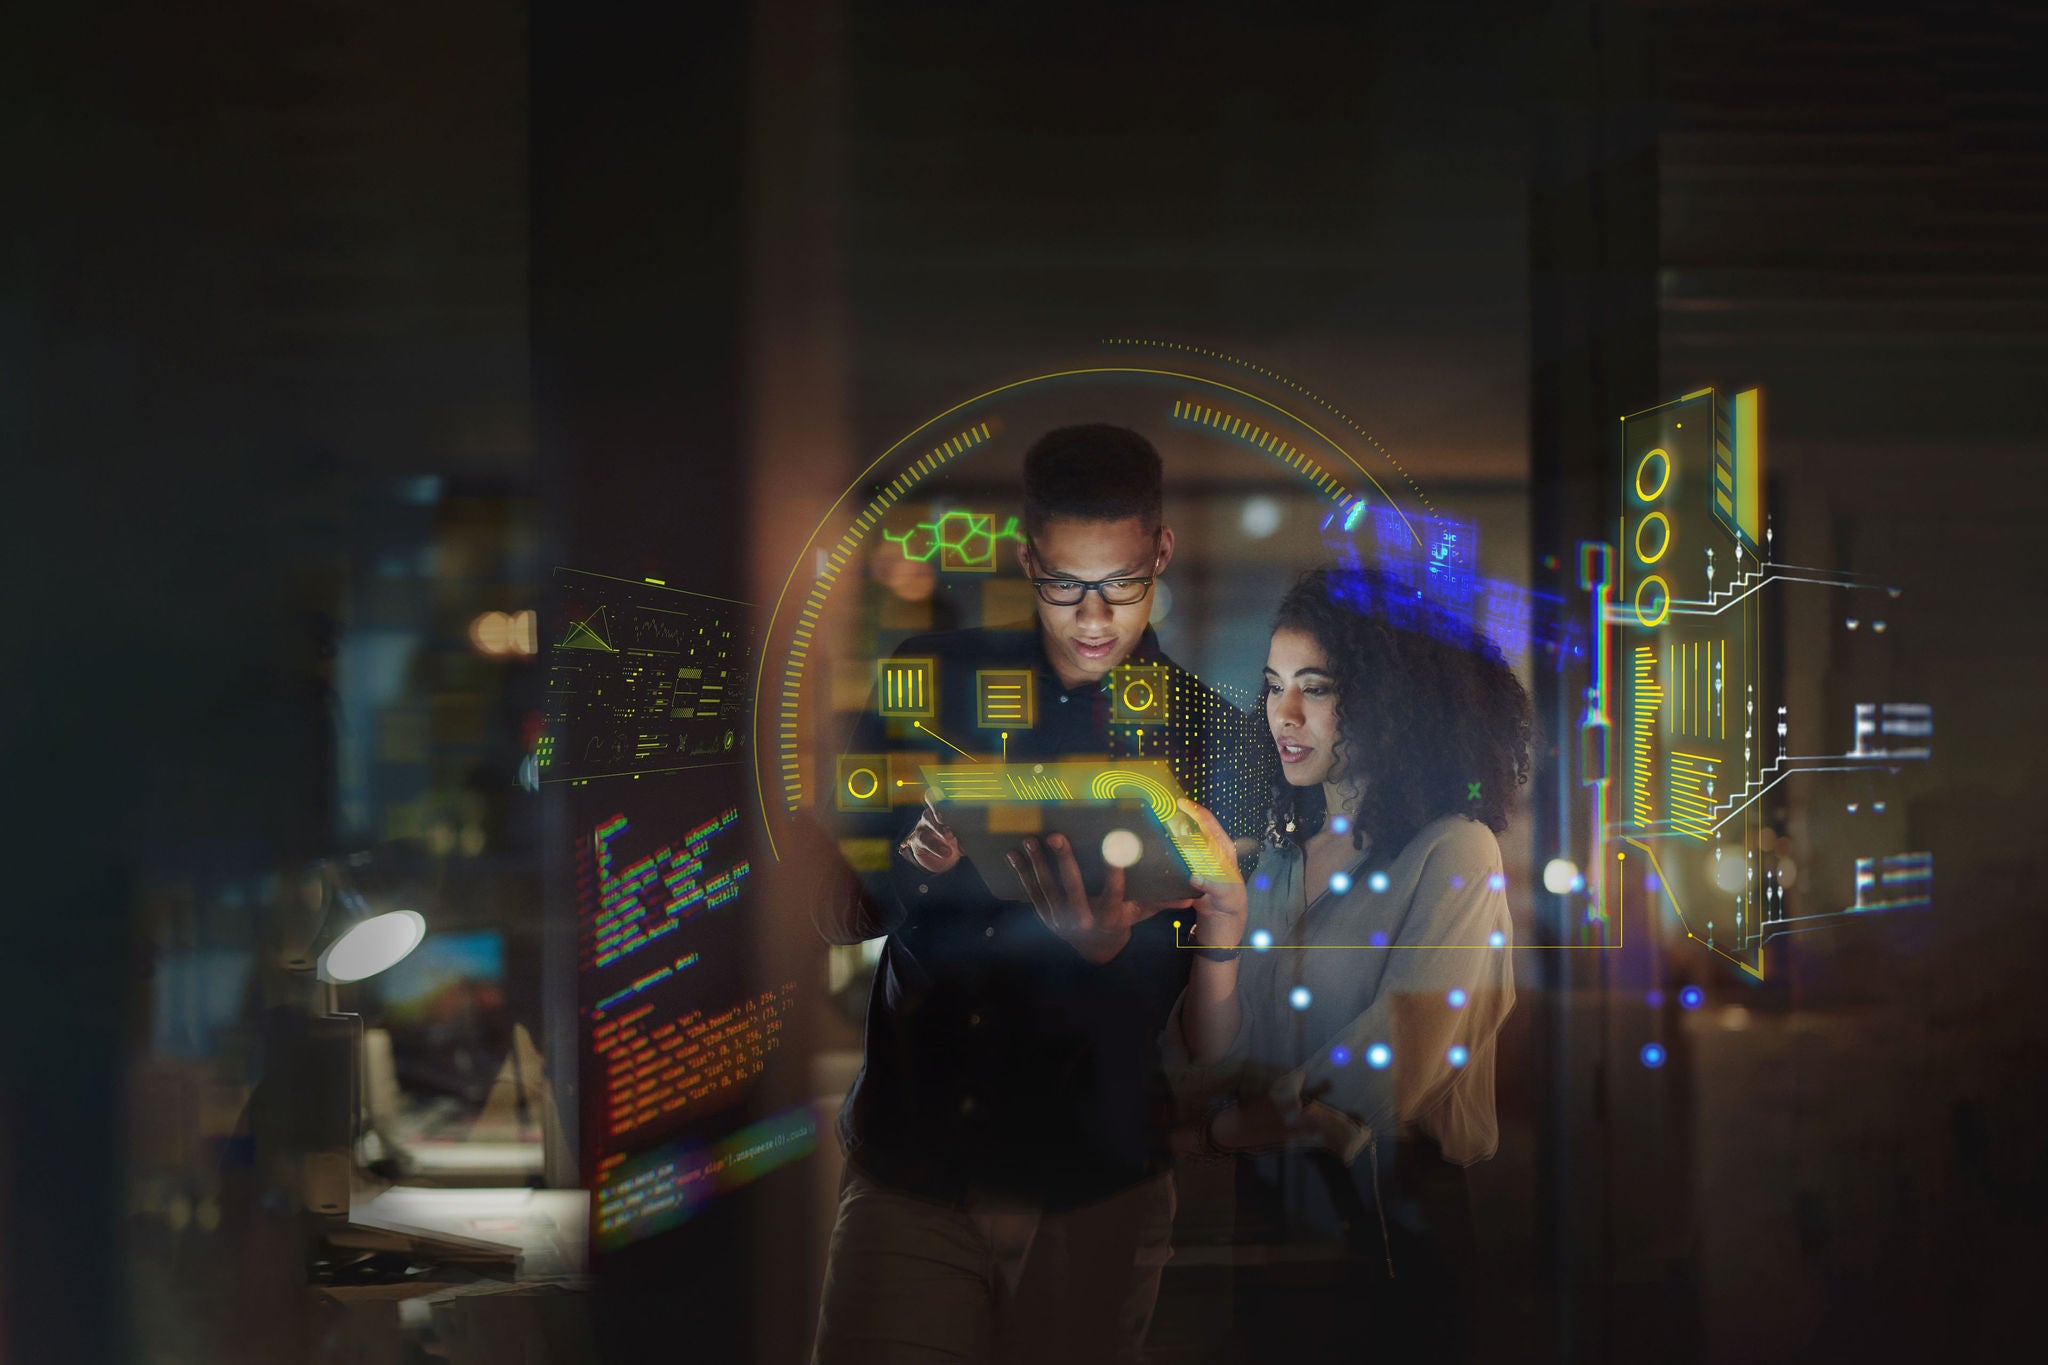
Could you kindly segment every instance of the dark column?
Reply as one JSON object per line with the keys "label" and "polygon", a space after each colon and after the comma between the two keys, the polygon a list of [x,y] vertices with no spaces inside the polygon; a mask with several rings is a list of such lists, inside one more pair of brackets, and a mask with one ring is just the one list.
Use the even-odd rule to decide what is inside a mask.
{"label": "dark column", "polygon": [[[1556,578],[1543,586],[1575,600],[1579,541],[1611,537],[1613,499],[1607,473],[1620,415],[1658,403],[1656,284],[1658,238],[1655,118],[1650,42],[1630,7],[1599,0],[1563,0],[1551,6],[1539,60],[1540,125],[1531,211],[1531,539],[1538,553],[1557,555]],[[1554,1360],[1587,1361],[1615,1359],[1611,1163],[1617,1159],[1616,1116],[1608,1107],[1609,953],[1542,952],[1536,1054],[1542,1058],[1540,1220],[1555,1311]],[[1543,738],[1537,774],[1535,864],[1541,867],[1589,817],[1583,789],[1558,777],[1570,769],[1579,680],[1539,669],[1535,700]],[[1539,942],[1569,941],[1562,900],[1539,893]]]}
{"label": "dark column", "polygon": [[[642,6],[549,0],[532,7],[531,69],[533,379],[545,492],[549,563],[737,599],[748,597],[742,376],[746,21],[738,6]],[[750,1319],[763,1309],[750,1291],[748,1253],[758,1235],[741,1192],[715,1201],[685,1225],[598,1258],[595,1323],[605,1359],[747,1359]],[[669,820],[693,804],[692,775],[611,781],[612,792],[549,787],[550,1061],[567,1126],[583,1129],[582,1175],[591,1176],[590,1117],[602,1096],[590,1077],[572,1082],[582,1031],[576,1015],[576,903],[570,839],[599,803],[631,797],[634,821]],[[747,969],[724,954],[734,996],[744,989]]]}

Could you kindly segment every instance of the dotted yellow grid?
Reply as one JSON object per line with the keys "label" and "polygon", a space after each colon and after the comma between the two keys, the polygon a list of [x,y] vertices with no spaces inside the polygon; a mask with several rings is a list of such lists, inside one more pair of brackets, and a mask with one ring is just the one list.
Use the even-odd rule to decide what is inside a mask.
{"label": "dotted yellow grid", "polygon": [[1434,516],[1435,510],[1427,496],[1403,466],[1372,435],[1361,428],[1343,411],[1313,391],[1287,377],[1249,360],[1203,347],[1154,339],[1134,338],[1101,338],[1101,344],[1151,347],[1198,354],[1225,361],[1255,372],[1286,386],[1305,396],[1335,416],[1357,435],[1369,443],[1400,475],[1423,506]]}

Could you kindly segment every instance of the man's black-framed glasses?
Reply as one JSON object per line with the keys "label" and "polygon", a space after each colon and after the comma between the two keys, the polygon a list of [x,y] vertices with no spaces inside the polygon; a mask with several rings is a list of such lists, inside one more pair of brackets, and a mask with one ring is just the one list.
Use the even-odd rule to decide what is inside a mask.
{"label": "man's black-framed glasses", "polygon": [[1133,605],[1148,597],[1155,575],[1092,581],[1085,581],[1061,578],[1034,578],[1030,580],[1042,601],[1054,606],[1072,606],[1080,604],[1091,590],[1096,592],[1106,604],[1114,606]]}
{"label": "man's black-framed glasses", "polygon": [[[1056,606],[1074,606],[1080,604],[1091,590],[1096,592],[1104,603],[1113,606],[1133,605],[1144,600],[1149,594],[1157,573],[1139,576],[1125,576],[1106,580],[1086,581],[1061,577],[1034,577],[1029,580],[1044,603]],[[1031,553],[1030,564],[1039,562],[1036,544],[1028,540],[1026,544]],[[1156,553],[1158,546],[1158,531],[1152,535]]]}

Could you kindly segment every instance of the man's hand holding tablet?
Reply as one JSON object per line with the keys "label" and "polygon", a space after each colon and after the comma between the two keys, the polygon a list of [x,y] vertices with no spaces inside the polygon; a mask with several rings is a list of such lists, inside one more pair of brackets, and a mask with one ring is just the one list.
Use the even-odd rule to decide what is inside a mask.
{"label": "man's hand holding tablet", "polygon": [[1113,865],[1107,870],[1101,890],[1092,896],[1087,892],[1071,846],[1064,835],[1052,832],[1043,839],[1026,838],[1019,850],[1008,855],[1009,864],[1021,880],[1040,919],[1089,962],[1099,965],[1110,961],[1124,948],[1135,925],[1167,908],[1183,908],[1191,902],[1137,902],[1126,899],[1124,869]]}

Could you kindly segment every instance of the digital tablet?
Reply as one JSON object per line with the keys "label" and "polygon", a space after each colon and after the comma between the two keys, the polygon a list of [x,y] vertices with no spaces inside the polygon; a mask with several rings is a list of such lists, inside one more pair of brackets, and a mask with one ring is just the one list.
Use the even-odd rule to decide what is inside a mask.
{"label": "digital tablet", "polygon": [[1124,868],[1126,898],[1142,902],[1179,902],[1197,896],[1190,876],[1224,876],[1197,823],[1177,808],[1182,789],[1163,760],[924,766],[920,773],[929,790],[940,798],[943,817],[992,893],[1002,899],[1029,900],[1023,884],[1006,857],[1020,850],[1025,837],[1066,836],[1087,891],[1099,892],[1111,866]]}

